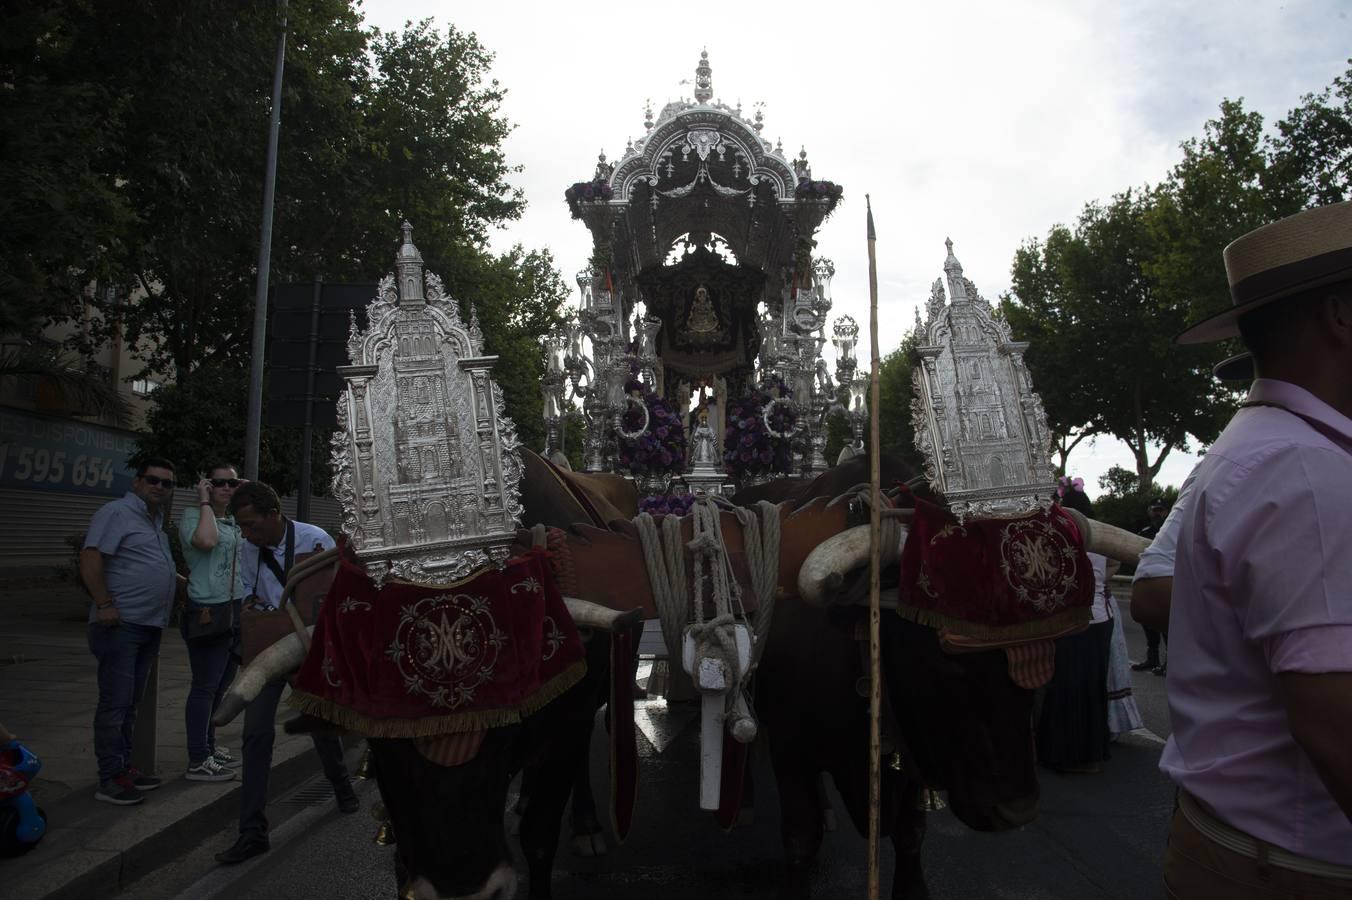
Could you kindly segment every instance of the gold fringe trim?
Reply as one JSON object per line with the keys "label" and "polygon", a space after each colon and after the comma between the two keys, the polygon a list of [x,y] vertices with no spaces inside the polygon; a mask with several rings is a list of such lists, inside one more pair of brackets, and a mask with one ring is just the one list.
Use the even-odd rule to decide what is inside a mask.
{"label": "gold fringe trim", "polygon": [[1072,626],[1088,624],[1093,614],[1090,607],[1068,609],[1054,615],[1031,622],[999,626],[993,626],[961,619],[933,611],[899,603],[896,611],[901,617],[918,624],[934,628],[947,628],[966,637],[995,641],[1045,636],[1050,637]]}
{"label": "gold fringe trim", "polygon": [[304,691],[293,690],[287,702],[293,709],[325,720],[367,737],[388,738],[417,738],[474,731],[516,724],[538,711],[581,681],[586,675],[587,665],[584,657],[578,660],[545,683],[516,707],[470,711],[440,716],[430,716],[413,719],[397,718],[377,718],[353,711],[332,701]]}

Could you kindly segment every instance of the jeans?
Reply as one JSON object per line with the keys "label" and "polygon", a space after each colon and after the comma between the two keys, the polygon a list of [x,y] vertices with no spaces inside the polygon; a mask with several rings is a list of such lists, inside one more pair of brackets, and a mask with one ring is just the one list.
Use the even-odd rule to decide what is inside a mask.
{"label": "jeans", "polygon": [[[192,677],[191,686],[185,705],[185,719],[189,766],[198,765],[212,754],[215,746],[214,729],[211,718],[238,670],[240,657],[239,601],[234,601],[236,625],[231,632],[207,643],[186,641]],[[180,628],[181,633],[187,629],[185,625]]]}
{"label": "jeans", "polygon": [[111,627],[95,624],[88,625],[88,640],[91,651],[98,661],[98,682],[99,696],[94,721],[94,747],[98,763],[98,775],[100,784],[114,780],[130,766],[137,707],[144,694],[149,671],[158,654],[163,629],[159,627],[125,623]]}
{"label": "jeans", "polygon": [[[285,682],[280,680],[265,686],[256,699],[246,707],[241,754],[243,758],[240,819],[239,829],[241,834],[267,835],[268,823],[264,813],[275,735],[275,719]],[[313,735],[312,739],[324,772],[338,794],[352,790],[343,756],[342,742],[335,736]]]}

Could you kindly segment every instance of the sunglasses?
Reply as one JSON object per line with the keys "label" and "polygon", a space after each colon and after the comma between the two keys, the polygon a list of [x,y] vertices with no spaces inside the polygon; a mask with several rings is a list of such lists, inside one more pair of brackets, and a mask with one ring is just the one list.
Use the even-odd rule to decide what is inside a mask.
{"label": "sunglasses", "polygon": [[236,488],[242,483],[241,479],[235,478],[214,478],[210,480],[211,485],[216,488],[224,488],[222,487]]}
{"label": "sunglasses", "polygon": [[146,474],[140,476],[144,482],[153,487],[164,486],[173,487],[173,478],[163,478],[156,476]]}

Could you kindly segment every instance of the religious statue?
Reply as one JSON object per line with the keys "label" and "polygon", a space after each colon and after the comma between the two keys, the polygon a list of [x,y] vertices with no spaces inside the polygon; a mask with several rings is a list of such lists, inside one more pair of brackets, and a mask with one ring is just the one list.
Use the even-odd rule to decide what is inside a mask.
{"label": "religious statue", "polygon": [[714,433],[708,422],[709,410],[707,405],[698,412],[698,422],[691,436],[690,463],[691,470],[717,467],[718,461]]}
{"label": "religious statue", "polygon": [[719,322],[717,314],[713,307],[708,290],[704,285],[700,285],[696,291],[687,321],[687,331],[693,334],[712,334],[717,332],[719,328]]}

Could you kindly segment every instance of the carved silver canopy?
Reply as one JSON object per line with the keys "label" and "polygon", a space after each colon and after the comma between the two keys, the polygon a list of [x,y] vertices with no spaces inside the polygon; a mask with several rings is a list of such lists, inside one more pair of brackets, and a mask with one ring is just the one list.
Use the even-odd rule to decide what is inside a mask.
{"label": "carved silver canopy", "polygon": [[1023,358],[1028,343],[1013,341],[1009,326],[963,275],[950,241],[944,266],[950,303],[945,302],[943,280],[935,280],[923,323],[917,311],[921,363],[913,372],[915,395],[912,410],[917,446],[925,458],[926,475],[932,487],[942,492],[958,519],[970,515],[1017,515],[1051,503],[1055,476],[1050,456],[1051,439],[1040,397],[1034,392]]}
{"label": "carved silver canopy", "polygon": [[406,222],[396,261],[397,275],[385,277],[367,311],[368,327],[364,332],[352,321],[348,343],[349,365],[337,369],[347,384],[338,401],[338,430],[333,439],[334,495],[342,507],[342,528],[359,560],[377,584],[392,576],[420,583],[440,583],[459,579],[491,563],[504,563],[522,512],[519,489],[522,467],[514,425],[503,413],[502,395],[489,374],[498,357],[483,354],[483,337],[472,305],[468,325],[462,323],[456,301],[445,295],[439,276],[423,272],[423,261],[411,238],[412,227]]}

